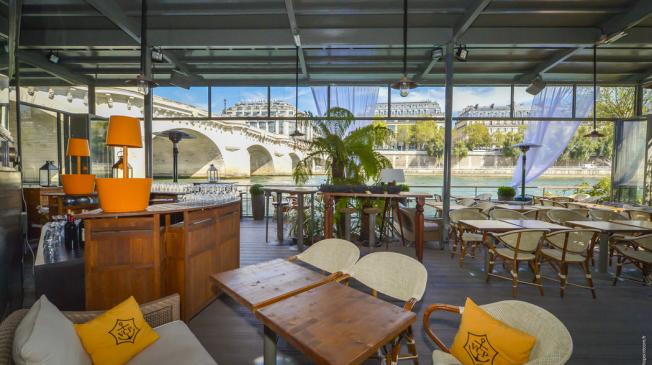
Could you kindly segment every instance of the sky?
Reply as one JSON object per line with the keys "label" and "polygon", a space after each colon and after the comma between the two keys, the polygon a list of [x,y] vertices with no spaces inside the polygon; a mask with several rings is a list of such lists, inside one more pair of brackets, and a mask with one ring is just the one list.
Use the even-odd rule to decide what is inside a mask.
{"label": "sky", "polygon": [[[510,87],[456,87],[454,91],[453,104],[453,115],[457,116],[464,107],[477,104],[487,106],[491,104],[500,105],[508,105],[510,101]],[[267,100],[267,87],[213,87],[212,91],[213,103],[212,107],[214,115],[219,114],[224,108],[225,98],[227,108],[240,101],[252,101]],[[155,95],[202,108],[208,110],[208,92],[206,87],[196,87],[189,90],[176,87],[157,87],[155,91]],[[420,87],[411,91],[409,95],[404,98],[399,96],[398,91],[392,89],[392,103],[430,100],[438,102],[443,109],[445,103],[443,87]],[[316,115],[318,114],[310,87],[299,87],[299,109],[303,111],[309,111]],[[271,99],[284,101],[295,104],[295,87],[271,87]],[[525,92],[523,88],[515,88],[515,100],[516,104],[530,103],[533,97]],[[378,102],[387,102],[387,88],[383,87],[379,89]]]}

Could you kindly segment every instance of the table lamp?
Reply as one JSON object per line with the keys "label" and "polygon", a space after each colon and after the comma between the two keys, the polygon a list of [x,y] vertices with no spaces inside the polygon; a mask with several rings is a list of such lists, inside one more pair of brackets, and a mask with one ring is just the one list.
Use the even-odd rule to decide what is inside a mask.
{"label": "table lamp", "polygon": [[81,165],[80,157],[90,157],[90,150],[88,140],[80,138],[69,138],[67,146],[66,156],[74,157],[76,174],[66,174],[61,176],[64,192],[68,195],[85,195],[90,194],[94,191],[95,185],[95,175],[81,173],[82,166]]}
{"label": "table lamp", "polygon": [[141,211],[146,209],[149,203],[149,198],[152,180],[151,178],[130,178],[128,171],[128,148],[142,148],[142,142],[140,124],[139,119],[126,116],[110,116],[106,139],[106,146],[122,147],[122,167],[123,171],[122,178],[101,178],[96,180],[100,206],[104,212],[112,213]]}

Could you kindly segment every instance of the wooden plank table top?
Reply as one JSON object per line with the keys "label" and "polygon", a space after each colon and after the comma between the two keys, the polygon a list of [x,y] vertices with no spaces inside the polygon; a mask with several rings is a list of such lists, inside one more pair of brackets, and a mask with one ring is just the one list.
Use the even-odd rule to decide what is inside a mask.
{"label": "wooden plank table top", "polygon": [[261,309],[256,312],[256,316],[268,328],[305,354],[316,364],[336,364],[340,365],[359,364],[376,353],[377,349],[388,343],[415,322],[417,314],[347,286],[334,282],[330,282]]}
{"label": "wooden plank table top", "polygon": [[283,259],[276,259],[265,262],[211,275],[211,279],[228,295],[250,310],[254,311],[264,306],[330,281],[333,277],[328,277]]}
{"label": "wooden plank table top", "polygon": [[620,224],[625,225],[643,228],[652,230],[652,222],[650,221],[636,220],[612,220],[611,222]]}
{"label": "wooden plank table top", "polygon": [[502,221],[522,227],[524,229],[541,229],[551,231],[567,230],[570,229],[569,227],[556,224],[539,220],[530,220],[508,219],[501,219]]}
{"label": "wooden plank table top", "polygon": [[426,193],[409,192],[391,193],[373,193],[359,192],[361,193],[353,192],[321,192],[321,194],[325,196],[340,197],[363,198],[393,198],[397,199],[406,198],[430,198],[434,195]]}
{"label": "wooden plank table top", "polygon": [[513,230],[518,230],[523,228],[519,226],[500,220],[460,220],[460,223],[476,230],[484,232],[492,232],[496,233],[505,232]]}
{"label": "wooden plank table top", "polygon": [[645,228],[637,226],[629,225],[621,223],[622,221],[617,221],[620,223],[616,223],[607,221],[568,221],[567,223],[570,225],[584,228],[595,229],[605,233],[641,233],[648,232],[652,230],[652,228]]}
{"label": "wooden plank table top", "polygon": [[[443,211],[443,202],[434,202],[432,203],[426,203],[425,205],[432,207],[439,211]],[[450,210],[464,209],[469,207],[451,202],[450,206]]]}
{"label": "wooden plank table top", "polygon": [[513,210],[521,212],[526,212],[539,209],[538,207],[532,205],[520,204],[496,204],[496,207],[502,209],[506,209]]}
{"label": "wooden plank table top", "polygon": [[310,194],[317,193],[319,190],[313,187],[303,187],[299,186],[293,187],[286,187],[264,186],[262,191],[272,192],[279,193],[277,192],[288,194]]}

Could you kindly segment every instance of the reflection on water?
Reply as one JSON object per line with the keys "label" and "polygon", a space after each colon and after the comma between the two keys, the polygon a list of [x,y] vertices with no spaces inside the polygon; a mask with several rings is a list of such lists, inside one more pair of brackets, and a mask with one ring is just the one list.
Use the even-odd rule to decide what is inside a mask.
{"label": "reflection on water", "polygon": [[[481,193],[488,192],[495,195],[497,186],[508,185],[511,183],[511,177],[505,176],[481,176],[452,176],[452,195],[475,195]],[[598,182],[600,178],[594,177],[560,177],[552,176],[550,177],[541,177],[530,183],[527,187],[533,187],[526,190],[530,194],[542,194],[544,186],[551,193],[568,195],[576,192],[571,187],[584,183],[592,185]],[[441,194],[441,188],[430,188],[424,187],[420,188],[417,186],[440,186],[444,183],[442,175],[424,176],[410,175],[406,177],[406,184],[410,186],[412,191],[419,191],[431,193]],[[291,176],[253,176],[249,178],[231,179],[226,179],[227,181],[237,183],[241,185],[261,184],[280,185],[295,185]],[[306,182],[306,185],[319,185],[325,182],[325,175],[313,176]],[[199,181],[192,179],[182,180],[185,181]],[[556,187],[554,190],[549,187]]]}

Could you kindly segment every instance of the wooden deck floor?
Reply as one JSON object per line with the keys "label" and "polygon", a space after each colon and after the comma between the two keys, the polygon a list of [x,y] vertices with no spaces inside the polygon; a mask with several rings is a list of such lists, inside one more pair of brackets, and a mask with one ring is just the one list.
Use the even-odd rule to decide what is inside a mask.
{"label": "wooden deck floor", "polygon": [[[567,289],[565,298],[559,298],[558,283],[550,281],[544,282],[546,293],[542,298],[536,288],[525,285],[519,286],[518,299],[533,303],[550,311],[566,324],[573,338],[574,352],[569,364],[641,364],[642,354],[642,336],[652,337],[652,289],[630,281],[622,281],[614,288],[609,280],[596,280],[597,299],[593,300],[588,290],[571,287]],[[487,285],[478,273],[482,266],[482,258],[468,259],[464,269],[459,267],[457,260],[452,260],[448,251],[441,251],[432,244],[427,244],[424,263],[428,271],[428,284],[424,299],[414,308],[418,313],[415,329],[417,345],[422,364],[431,364],[431,353],[436,347],[423,332],[420,322],[424,307],[432,303],[463,304],[467,296],[480,304],[511,299],[511,283],[497,278]],[[220,365],[252,364],[260,360],[263,349],[262,326],[250,312],[226,296],[222,296],[189,322],[190,328]],[[241,266],[295,254],[286,246],[276,246],[265,243],[265,224],[245,219],[241,225]],[[441,314],[431,322],[436,332],[447,344],[451,343],[460,321],[451,314]],[[294,363],[307,365],[311,362],[281,339],[279,345],[280,353]],[[571,281],[580,282],[584,279],[579,271],[571,269]],[[395,243],[390,249],[413,255],[413,249],[406,249]],[[270,238],[274,228],[270,225]]]}

